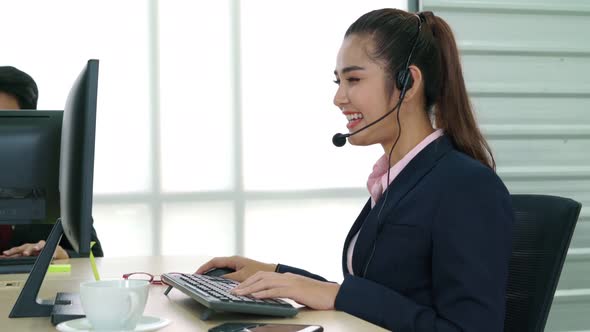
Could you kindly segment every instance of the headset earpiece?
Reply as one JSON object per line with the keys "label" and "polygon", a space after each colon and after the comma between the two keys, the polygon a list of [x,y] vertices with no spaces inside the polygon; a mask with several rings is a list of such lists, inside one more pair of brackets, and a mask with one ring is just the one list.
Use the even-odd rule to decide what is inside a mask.
{"label": "headset earpiece", "polygon": [[407,78],[406,91],[410,89],[413,85],[413,79],[411,75],[411,73],[409,69],[401,69],[397,74],[396,80],[396,84],[397,88],[401,91],[403,89],[406,78],[406,72],[409,77]]}

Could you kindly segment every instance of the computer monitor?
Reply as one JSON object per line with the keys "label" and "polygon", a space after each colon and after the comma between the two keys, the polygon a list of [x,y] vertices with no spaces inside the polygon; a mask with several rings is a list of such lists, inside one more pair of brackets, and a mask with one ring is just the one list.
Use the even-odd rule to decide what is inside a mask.
{"label": "computer monitor", "polygon": [[64,111],[62,128],[59,176],[59,186],[61,198],[61,220],[65,234],[75,251],[83,255],[88,255],[90,251],[90,241],[92,229],[92,209],[95,139],[98,78],[98,60],[89,60],[87,65],[76,80],[69,94]]}
{"label": "computer monitor", "polygon": [[60,215],[58,180],[59,174],[62,115],[63,111],[0,111],[0,155],[2,159],[0,163],[0,224],[7,224],[11,225],[36,223],[53,224]]}
{"label": "computer monitor", "polygon": [[92,204],[94,151],[96,119],[96,106],[98,79],[98,60],[89,60],[73,85],[70,91],[63,114],[59,175],[59,181],[61,208],[61,217],[56,222],[50,234],[47,239],[46,244],[39,256],[9,316],[10,318],[52,316],[52,321],[55,325],[61,321],[84,316],[76,294],[58,293],[55,300],[38,300],[37,296],[45,275],[62,234],[65,234],[75,250],[81,254],[90,252],[90,238],[92,226],[91,208]]}

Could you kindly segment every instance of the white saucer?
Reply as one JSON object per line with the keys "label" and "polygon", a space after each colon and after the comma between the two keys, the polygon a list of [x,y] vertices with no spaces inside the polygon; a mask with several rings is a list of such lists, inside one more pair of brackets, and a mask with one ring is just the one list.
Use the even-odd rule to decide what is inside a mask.
{"label": "white saucer", "polygon": [[[73,320],[67,321],[61,323],[56,326],[57,330],[64,332],[100,332],[97,330],[93,329],[86,317]],[[142,316],[133,332],[148,331],[154,331],[166,326],[171,322],[168,319],[150,316]],[[111,332],[118,332],[116,331],[108,331]]]}

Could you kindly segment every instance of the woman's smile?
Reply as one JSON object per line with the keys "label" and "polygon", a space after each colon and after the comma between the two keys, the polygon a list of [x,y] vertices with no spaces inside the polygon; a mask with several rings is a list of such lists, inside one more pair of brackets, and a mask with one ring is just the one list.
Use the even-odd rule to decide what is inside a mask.
{"label": "woman's smile", "polygon": [[344,111],[343,113],[346,117],[348,121],[347,126],[348,129],[351,130],[362,122],[363,118],[363,114],[359,112]]}

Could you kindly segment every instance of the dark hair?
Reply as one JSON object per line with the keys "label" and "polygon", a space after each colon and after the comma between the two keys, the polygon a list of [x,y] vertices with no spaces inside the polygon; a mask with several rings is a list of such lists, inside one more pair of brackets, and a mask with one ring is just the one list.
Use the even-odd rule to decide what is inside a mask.
{"label": "dark hair", "polygon": [[4,92],[15,96],[21,109],[37,109],[38,91],[37,86],[33,78],[26,73],[17,69],[17,68],[9,66],[0,66],[0,92]]}
{"label": "dark hair", "polygon": [[[436,127],[443,129],[450,138],[456,148],[493,169],[495,168],[495,162],[490,148],[478,127],[468,98],[455,39],[451,29],[445,21],[429,12],[425,12],[418,15],[395,9],[381,9],[364,14],[351,25],[345,33],[345,37],[355,34],[368,36],[373,42],[373,49],[369,52],[370,57],[385,64],[388,77],[387,86],[392,90],[398,72],[405,68],[406,62],[416,38],[416,45],[409,63],[418,67],[422,73],[426,103],[425,108],[428,112],[434,113]],[[423,23],[419,32],[418,28],[421,19]]]}

